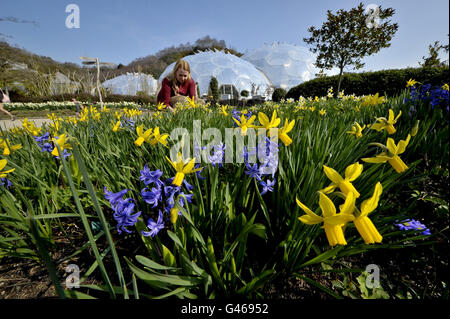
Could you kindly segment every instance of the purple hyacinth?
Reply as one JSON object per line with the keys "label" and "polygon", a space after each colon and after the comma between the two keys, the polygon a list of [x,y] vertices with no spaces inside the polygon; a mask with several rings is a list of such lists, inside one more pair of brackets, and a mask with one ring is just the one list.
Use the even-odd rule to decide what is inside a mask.
{"label": "purple hyacinth", "polygon": [[113,213],[114,218],[118,223],[117,228],[119,235],[124,231],[128,233],[132,233],[126,227],[134,226],[137,222],[138,218],[141,214],[140,211],[134,214],[133,213],[135,205],[130,197],[126,199],[120,199],[114,209],[114,215]]}
{"label": "purple hyacinth", "polygon": [[160,209],[159,214],[158,221],[156,222],[151,218],[149,218],[147,225],[148,229],[150,229],[150,231],[141,231],[142,235],[147,237],[149,236],[153,237],[157,235],[159,231],[163,229],[164,227],[163,216],[161,211]]}
{"label": "purple hyacinth", "polygon": [[394,225],[398,227],[399,227],[400,230],[415,230],[422,231],[421,233],[424,235],[431,235],[430,230],[423,224],[413,219],[407,219],[397,224]]}
{"label": "purple hyacinth", "polygon": [[152,190],[147,192],[145,191],[146,189],[144,188],[141,192],[141,194],[143,198],[146,203],[152,205],[153,208],[157,206],[159,201],[163,200],[162,199],[161,189],[157,188],[152,188]]}
{"label": "purple hyacinth", "polygon": [[[201,174],[203,171],[205,167],[204,166],[201,170],[197,171],[196,170],[196,174],[197,178],[202,180],[206,179],[205,177],[201,176]],[[200,168],[200,163],[196,164],[194,168],[196,169]]]}
{"label": "purple hyacinth", "polygon": [[223,167],[223,159],[226,147],[226,145],[225,145],[221,142],[220,144],[213,146],[214,152],[213,154],[208,156],[208,159],[212,165],[214,168],[217,164],[219,168]]}
{"label": "purple hyacinth", "polygon": [[161,175],[162,177],[163,172],[160,170],[151,171],[146,164],[142,170],[139,172],[141,173],[140,180],[143,181],[146,186],[154,182],[157,186],[159,189],[163,184],[163,183],[160,179]]}
{"label": "purple hyacinth", "polygon": [[263,195],[267,193],[268,191],[273,192],[273,187],[275,184],[276,180],[274,178],[273,181],[267,180],[267,182],[261,181],[260,184],[263,188],[261,192],[261,195]]}
{"label": "purple hyacinth", "polygon": [[1,178],[1,182],[3,186],[5,186],[8,190],[12,185],[13,187],[13,184],[9,179],[5,178]]}
{"label": "purple hyacinth", "polygon": [[108,191],[106,185],[104,188],[104,196],[110,203],[111,207],[114,207],[123,197],[129,190],[127,189],[125,189],[121,191],[116,193],[110,192]]}
{"label": "purple hyacinth", "polygon": [[38,143],[43,143],[41,142],[45,141],[49,140],[49,134],[51,133],[47,132],[41,136],[38,136],[34,137],[35,141]]}
{"label": "purple hyacinth", "polygon": [[49,152],[51,153],[54,147],[53,146],[51,143],[46,142],[46,143],[42,144],[44,145],[38,144],[40,146],[41,150],[41,152]]}
{"label": "purple hyacinth", "polygon": [[260,170],[257,163],[256,163],[252,166],[248,164],[250,163],[246,163],[246,165],[247,171],[244,171],[244,172],[247,176],[248,174],[250,178],[255,178],[259,181],[261,180],[260,171]]}

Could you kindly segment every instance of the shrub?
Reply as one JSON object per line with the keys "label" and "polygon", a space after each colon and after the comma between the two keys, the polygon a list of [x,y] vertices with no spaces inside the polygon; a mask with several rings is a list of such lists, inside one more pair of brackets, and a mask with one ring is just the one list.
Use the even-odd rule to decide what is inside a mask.
{"label": "shrub", "polygon": [[286,91],[284,89],[280,88],[276,88],[273,93],[272,96],[272,100],[275,102],[280,102],[286,95]]}
{"label": "shrub", "polygon": [[242,90],[240,94],[242,97],[248,97],[249,95],[249,91],[245,90]]}
{"label": "shrub", "polygon": [[214,77],[212,77],[209,84],[209,88],[212,96],[212,98],[215,103],[218,101],[219,101],[219,93],[218,82],[216,78]]}
{"label": "shrub", "polygon": [[[79,101],[91,103],[100,101],[98,95],[92,95],[84,93],[74,94],[64,94],[48,96],[26,96],[16,91],[10,91],[10,97],[12,102],[31,103],[42,103],[52,101],[62,102],[65,101],[71,101],[73,97]],[[155,104],[157,99],[153,96],[149,96],[141,95],[137,96],[131,95],[125,95],[111,94],[103,98],[102,96],[103,102],[133,102],[141,105],[148,104]]]}
{"label": "shrub", "polygon": [[[391,96],[399,94],[405,89],[406,83],[411,78],[422,83],[434,85],[441,85],[448,82],[449,74],[449,67],[442,68],[412,68],[385,70],[375,72],[355,73],[349,73],[344,75],[342,80],[341,89],[347,94],[354,94],[358,96],[380,93],[380,95]],[[327,90],[331,87],[337,87],[338,75],[327,77],[314,79],[303,83],[290,89],[286,95],[286,98],[292,98],[297,99],[301,96],[306,97],[323,96],[327,96]]]}

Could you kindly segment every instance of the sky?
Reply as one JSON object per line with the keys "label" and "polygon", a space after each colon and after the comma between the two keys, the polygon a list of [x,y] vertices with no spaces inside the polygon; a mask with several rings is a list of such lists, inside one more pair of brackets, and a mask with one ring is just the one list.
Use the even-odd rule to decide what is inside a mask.
{"label": "sky", "polygon": [[[228,0],[224,1],[208,0],[179,1],[175,0],[38,0],[2,0],[0,11],[0,39],[33,53],[49,57],[59,62],[71,62],[81,65],[79,56],[98,57],[101,61],[127,65],[136,59],[157,53],[161,49],[189,42],[193,43],[206,35],[226,42],[227,46],[245,53],[264,45],[279,42],[309,47],[303,40],[310,33],[306,30],[311,26],[318,28],[326,21],[327,9],[334,13],[340,9],[348,10],[362,2],[365,6],[372,4],[395,9],[395,14],[391,20],[400,26],[389,47],[382,49],[377,53],[364,59],[365,67],[359,71],[373,71],[396,68],[417,67],[423,56],[428,56],[428,46],[436,41],[448,45],[449,23],[449,0],[375,0],[365,1],[339,0],[250,0]],[[71,12],[66,12],[66,7],[73,3],[79,7],[79,28],[67,28],[66,21]],[[442,53],[441,58],[448,59],[448,53]]]}

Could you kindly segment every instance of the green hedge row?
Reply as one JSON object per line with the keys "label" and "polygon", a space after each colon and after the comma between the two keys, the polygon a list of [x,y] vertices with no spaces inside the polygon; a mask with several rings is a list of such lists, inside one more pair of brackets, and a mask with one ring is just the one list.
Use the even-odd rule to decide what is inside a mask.
{"label": "green hedge row", "polygon": [[[385,70],[375,72],[355,73],[348,73],[343,75],[341,86],[341,91],[343,90],[346,95],[354,94],[358,96],[380,93],[380,95],[391,96],[398,95],[405,89],[407,81],[411,78],[424,84],[439,85],[449,82],[449,67],[441,67],[439,68],[412,68]],[[300,96],[307,97],[326,96],[329,88],[333,86],[335,97],[337,93],[338,79],[338,75],[327,77],[314,79],[303,83],[290,89],[285,98],[292,98],[297,100]]]}
{"label": "green hedge row", "polygon": [[[71,101],[73,97],[79,101],[88,102],[99,102],[99,95],[82,94],[64,94],[48,96],[37,97],[25,96],[15,91],[10,91],[10,96],[11,102],[32,103],[42,103],[52,101],[62,102],[65,101]],[[144,96],[122,95],[111,94],[105,97],[102,97],[103,102],[133,102],[141,105],[154,104],[156,103],[156,98],[153,96]]]}

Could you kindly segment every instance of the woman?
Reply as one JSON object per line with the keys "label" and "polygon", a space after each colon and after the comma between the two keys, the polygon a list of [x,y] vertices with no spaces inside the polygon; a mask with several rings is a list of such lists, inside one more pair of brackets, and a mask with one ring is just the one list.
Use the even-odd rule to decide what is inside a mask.
{"label": "woman", "polygon": [[163,103],[173,111],[173,106],[177,103],[183,103],[187,101],[187,97],[196,99],[197,103],[204,104],[203,100],[197,98],[196,93],[196,86],[195,82],[191,76],[190,68],[189,63],[183,60],[179,60],[175,65],[173,71],[168,74],[168,76],[163,79],[162,83],[161,88],[157,96],[157,103]]}
{"label": "woman", "polygon": [[9,96],[4,93],[3,90],[0,89],[2,96],[2,98],[0,104],[0,111],[1,111],[10,116],[12,121],[16,120],[15,119],[15,116],[5,109],[4,110],[3,103],[9,103],[10,101]]}

